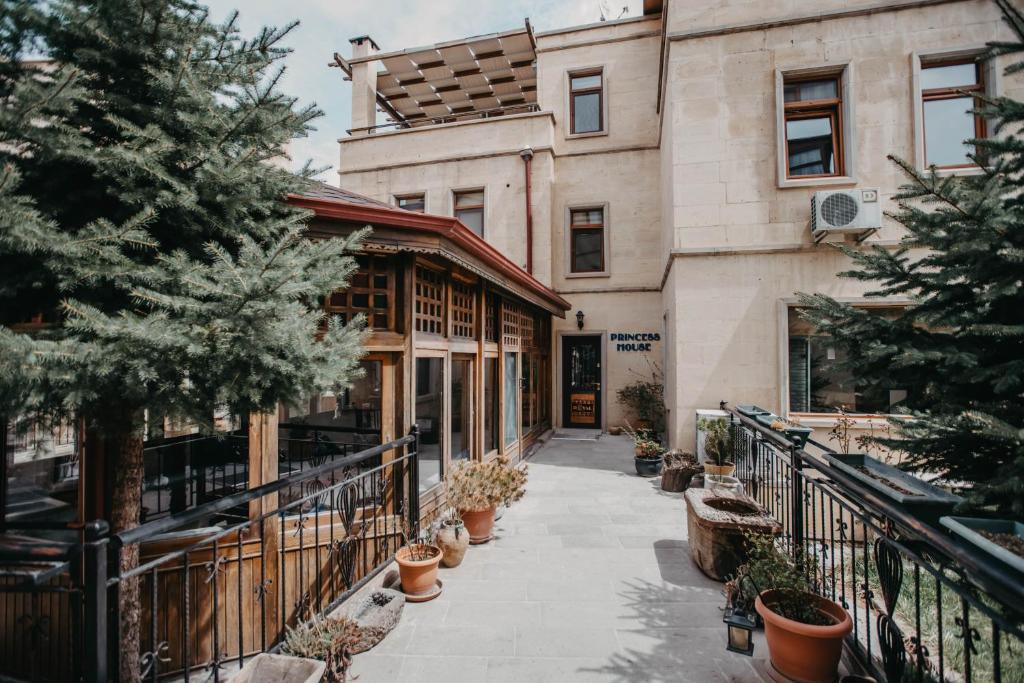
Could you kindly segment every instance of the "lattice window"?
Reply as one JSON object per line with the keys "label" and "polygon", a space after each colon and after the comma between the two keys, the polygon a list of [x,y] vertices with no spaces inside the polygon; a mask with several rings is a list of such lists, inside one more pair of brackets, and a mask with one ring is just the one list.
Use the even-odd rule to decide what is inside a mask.
{"label": "lattice window", "polygon": [[488,293],[486,297],[485,326],[485,341],[496,343],[498,340],[500,300],[497,294]]}
{"label": "lattice window", "polygon": [[368,325],[375,329],[394,329],[393,293],[394,289],[394,270],[386,257],[361,255],[357,257],[358,270],[353,275],[348,289],[331,293],[324,307],[329,314],[339,316],[345,324],[360,312],[366,316]]}
{"label": "lattice window", "polygon": [[502,326],[503,344],[506,346],[519,347],[520,308],[517,306],[506,301],[502,309]]}
{"label": "lattice window", "polygon": [[415,299],[415,327],[416,331],[425,333],[443,335],[445,331],[444,300],[444,278],[442,274],[422,266],[416,266]]}
{"label": "lattice window", "polygon": [[520,308],[520,335],[522,348],[532,348],[534,341],[534,319],[532,313],[524,308]]}
{"label": "lattice window", "polygon": [[471,339],[476,337],[475,317],[476,293],[473,286],[453,281],[452,288],[451,317],[452,325],[451,333],[453,337],[469,338]]}

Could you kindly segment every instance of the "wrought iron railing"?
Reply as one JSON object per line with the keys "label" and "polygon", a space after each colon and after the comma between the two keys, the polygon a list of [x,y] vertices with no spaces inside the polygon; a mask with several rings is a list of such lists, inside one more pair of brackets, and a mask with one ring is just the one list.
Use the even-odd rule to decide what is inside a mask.
{"label": "wrought iron railing", "polygon": [[[241,666],[248,657],[279,646],[288,627],[333,609],[391,562],[406,533],[417,535],[419,522],[417,475],[418,434],[415,430],[405,437],[303,470],[290,477],[219,498],[118,534],[110,534],[106,523],[98,520],[75,530],[81,541],[67,543],[8,535],[0,540],[0,674],[20,679],[106,681],[119,679],[122,632],[117,607],[122,593],[136,594],[141,609],[138,622],[141,678],[153,681],[169,676],[183,680],[223,680],[228,666]],[[222,517],[225,510],[248,509],[248,515],[237,522]],[[302,491],[285,500],[287,491]]]}
{"label": "wrought iron railing", "polygon": [[810,439],[802,449],[780,434],[725,406],[735,431],[737,472],[746,492],[783,525],[780,543],[797,557],[813,556],[817,561],[808,563],[808,577],[820,594],[841,604],[850,613],[855,628],[847,640],[849,652],[874,676],[883,681],[957,681],[995,683],[1024,680],[1024,585],[997,563],[962,546],[930,520],[921,519],[830,464],[824,456],[832,450]]}

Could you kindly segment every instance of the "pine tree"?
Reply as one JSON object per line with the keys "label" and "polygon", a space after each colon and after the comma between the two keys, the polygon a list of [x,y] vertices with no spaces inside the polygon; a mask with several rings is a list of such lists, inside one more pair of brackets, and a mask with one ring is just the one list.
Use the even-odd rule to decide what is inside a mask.
{"label": "pine tree", "polygon": [[[1004,97],[987,101],[983,109],[992,129],[991,138],[969,141],[977,146],[980,175],[945,178],[890,156],[910,178],[896,198],[899,207],[892,217],[906,229],[906,237],[894,252],[877,246],[865,252],[843,247],[855,268],[840,275],[875,285],[868,297],[906,296],[912,300],[893,320],[869,309],[852,307],[820,294],[801,297],[806,317],[848,353],[846,365],[863,389],[907,388],[906,417],[894,419],[895,434],[879,443],[906,452],[905,468],[941,474],[947,482],[971,485],[965,508],[983,508],[1024,520],[1024,193],[1024,140],[1019,136],[1024,119],[1024,103]],[[1005,20],[1016,36],[1015,41],[990,45],[992,57],[1024,51],[1024,14],[1005,0],[998,0]],[[1014,63],[1005,73],[1024,73],[1024,63]]]}
{"label": "pine tree", "polygon": [[[357,373],[364,322],[324,321],[320,304],[327,292],[346,287],[363,232],[344,240],[311,241],[303,233],[307,214],[289,207],[282,199],[306,186],[312,173],[292,174],[271,162],[284,156],[287,141],[306,134],[319,111],[279,92],[283,40],[294,26],[264,29],[251,41],[241,38],[233,16],[221,26],[210,21],[204,8],[188,0],[5,0],[0,21],[0,324],[0,416],[32,415],[45,421],[78,415],[90,429],[90,448],[106,451],[114,477],[110,522],[116,532],[138,524],[142,477],[143,414],[181,416],[209,426],[215,409],[226,406],[237,414],[273,410],[278,401],[293,402],[310,392],[342,386]],[[121,680],[137,680],[139,672],[139,584],[128,580],[121,587]],[[137,549],[124,549],[122,572],[137,564]],[[44,323],[27,332],[18,323],[41,315]],[[28,58],[41,53],[46,63]]]}

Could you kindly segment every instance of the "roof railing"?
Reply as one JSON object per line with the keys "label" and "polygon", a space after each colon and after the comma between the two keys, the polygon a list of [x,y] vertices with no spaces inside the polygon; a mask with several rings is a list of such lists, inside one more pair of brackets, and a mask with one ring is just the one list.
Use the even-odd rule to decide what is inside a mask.
{"label": "roof railing", "polygon": [[475,110],[433,117],[424,117],[410,120],[394,121],[372,126],[349,129],[345,131],[350,135],[357,134],[367,134],[385,130],[400,130],[441,125],[466,120],[496,118],[512,114],[527,113],[541,111],[538,103],[525,103],[480,110]]}

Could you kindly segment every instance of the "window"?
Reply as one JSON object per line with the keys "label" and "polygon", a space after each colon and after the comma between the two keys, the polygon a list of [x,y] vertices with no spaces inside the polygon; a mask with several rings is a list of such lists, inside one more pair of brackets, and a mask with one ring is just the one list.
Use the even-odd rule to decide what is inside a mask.
{"label": "window", "polygon": [[976,148],[965,141],[986,137],[986,123],[984,118],[970,110],[981,105],[980,97],[985,93],[983,65],[974,59],[962,59],[958,61],[942,61],[922,64],[920,74],[921,113],[923,132],[923,165],[941,168],[961,168],[976,165],[969,155],[977,153]]}
{"label": "window", "polygon": [[802,79],[786,76],[783,83],[785,157],[786,178],[832,177],[844,175],[842,134],[843,122],[841,80],[839,76],[821,77]]}
{"label": "window", "polygon": [[[845,359],[844,351],[832,343],[832,338],[817,333],[813,326],[801,317],[799,308],[790,307],[788,311],[789,408],[792,413],[835,413],[841,407],[850,413],[881,414],[893,413],[898,405],[906,399],[908,392],[898,387],[866,387],[858,384],[857,379],[848,371],[839,367]],[[896,315],[898,308],[881,308],[879,313]]]}
{"label": "window", "polygon": [[425,213],[425,194],[420,193],[401,196],[396,196],[396,205],[402,209],[415,212]]}
{"label": "window", "polygon": [[499,378],[498,357],[486,357],[484,361],[484,374],[485,378],[484,393],[484,452],[490,452],[498,449],[499,410]]}
{"label": "window", "polygon": [[471,455],[473,440],[473,414],[474,389],[473,376],[473,360],[464,358],[453,358],[451,362],[451,422],[450,426],[451,440],[451,457],[453,461],[468,460]]}
{"label": "window", "polygon": [[419,482],[419,491],[426,491],[441,482],[443,476],[442,445],[443,436],[442,421],[443,391],[444,387],[443,358],[436,357],[416,358],[416,375],[417,379],[415,411],[415,419],[420,431],[420,448],[418,456]]}
{"label": "window", "polygon": [[604,247],[604,209],[596,208],[570,209],[570,273],[601,273],[605,270]]}
{"label": "window", "polygon": [[343,323],[348,323],[357,313],[365,315],[368,325],[375,329],[393,329],[394,321],[392,293],[394,286],[394,270],[386,257],[359,255],[357,259],[358,269],[352,276],[348,289],[334,292],[327,299],[325,307],[328,314],[339,316]]}
{"label": "window", "polygon": [[604,130],[604,110],[603,73],[599,71],[593,72],[570,74],[569,78],[570,98],[570,133],[575,135],[600,132]]}
{"label": "window", "polygon": [[484,190],[458,191],[454,193],[454,216],[468,228],[479,236],[483,236],[484,226]]}
{"label": "window", "polygon": [[506,447],[514,444],[518,438],[518,401],[517,354],[513,352],[505,352],[504,357],[504,439]]}

